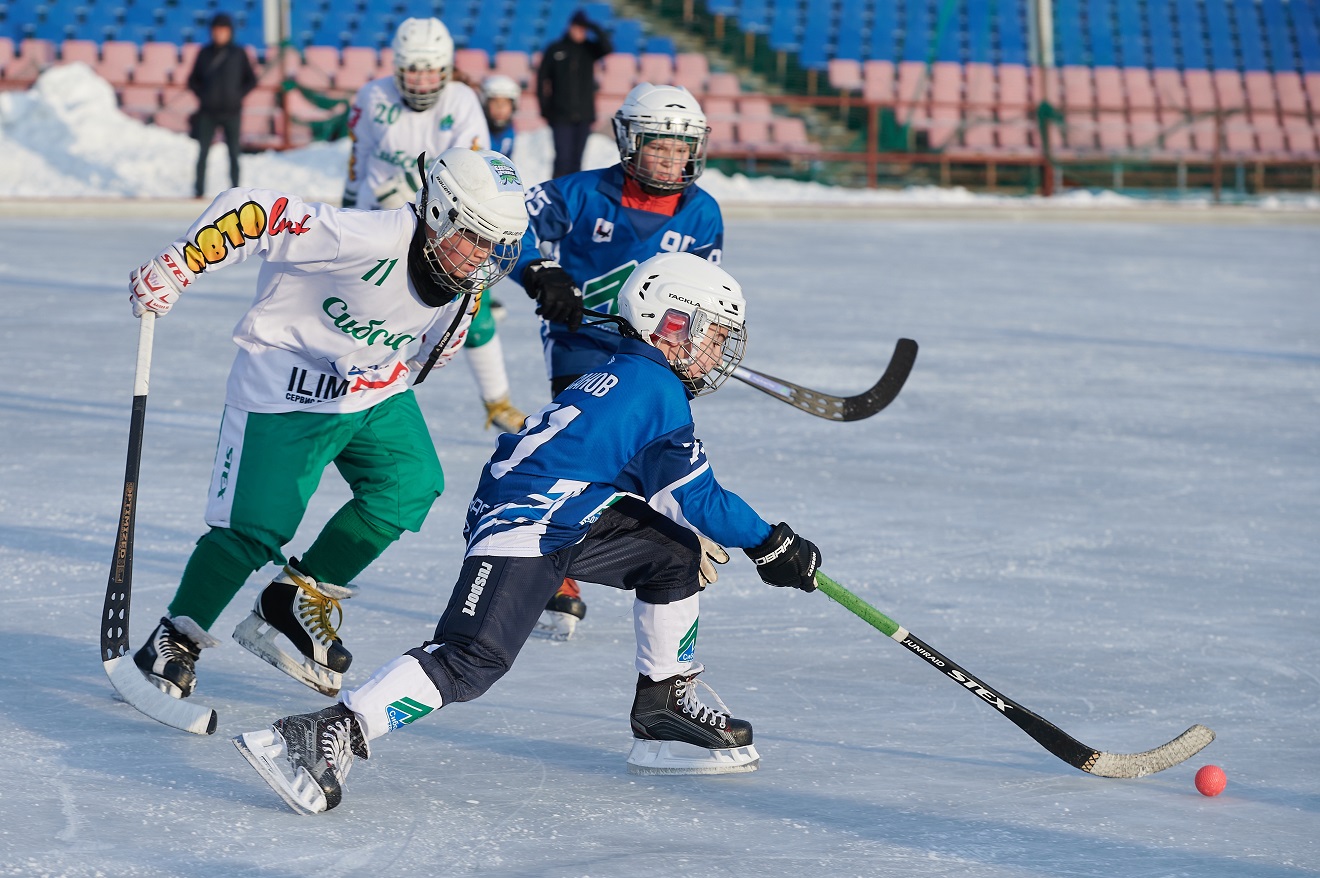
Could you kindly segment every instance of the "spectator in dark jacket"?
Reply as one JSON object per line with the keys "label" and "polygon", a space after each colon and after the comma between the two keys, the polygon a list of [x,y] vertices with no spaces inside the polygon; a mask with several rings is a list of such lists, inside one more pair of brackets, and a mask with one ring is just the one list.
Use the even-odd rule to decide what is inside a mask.
{"label": "spectator in dark jacket", "polygon": [[203,197],[208,153],[217,128],[222,129],[229,154],[231,186],[239,186],[239,161],[242,100],[256,85],[257,79],[246,52],[233,42],[233,21],[227,13],[219,12],[211,20],[211,43],[200,50],[188,79],[187,86],[199,98],[200,106],[193,120],[192,133],[199,142],[199,154],[196,169],[195,197]]}
{"label": "spectator in dark jacket", "polygon": [[555,153],[553,174],[556,178],[579,171],[586,142],[596,118],[594,63],[614,49],[608,35],[579,9],[573,16],[564,36],[548,46],[544,52],[537,74],[537,89],[541,114],[552,129]]}

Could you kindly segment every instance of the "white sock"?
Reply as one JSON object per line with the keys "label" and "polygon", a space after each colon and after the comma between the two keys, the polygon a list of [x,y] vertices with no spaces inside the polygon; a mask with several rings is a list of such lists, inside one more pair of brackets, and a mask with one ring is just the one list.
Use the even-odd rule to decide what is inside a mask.
{"label": "white sock", "polygon": [[495,335],[485,344],[479,347],[465,349],[467,361],[484,402],[491,402],[508,396],[510,388],[504,361],[501,342],[499,336]]}
{"label": "white sock", "polygon": [[636,666],[639,673],[655,681],[690,672],[696,664],[694,658],[699,612],[699,593],[688,598],[668,604],[650,604],[636,599],[634,603],[634,620],[637,645]]}
{"label": "white sock", "polygon": [[366,739],[369,741],[412,722],[441,707],[444,700],[417,660],[410,655],[403,655],[380,668],[361,686],[342,695],[341,701],[359,717]]}

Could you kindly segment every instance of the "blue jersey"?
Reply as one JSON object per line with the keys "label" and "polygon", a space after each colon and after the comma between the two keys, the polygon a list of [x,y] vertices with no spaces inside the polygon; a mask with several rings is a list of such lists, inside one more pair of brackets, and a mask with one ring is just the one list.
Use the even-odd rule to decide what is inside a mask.
{"label": "blue jersey", "polygon": [[694,433],[688,392],[656,349],[635,339],[620,339],[618,350],[602,368],[582,376],[537,415],[522,433],[500,435],[495,453],[485,467],[467,515],[464,531],[470,554],[529,557],[546,555],[582,540],[600,514],[623,495],[637,496],[667,517],[726,546],[751,547],[766,540],[772,528],[744,500],[720,486]]}
{"label": "blue jersey", "polygon": [[[618,314],[617,297],[624,283],[638,263],[664,252],[691,252],[718,264],[722,261],[724,223],[717,202],[695,184],[683,191],[673,217],[623,206],[624,171],[620,164],[609,168],[579,172],[530,187],[525,198],[530,220],[519,262],[509,276],[519,282],[526,264],[545,255],[556,260],[583,292],[584,308],[607,314]],[[619,338],[605,330],[587,328],[571,334],[563,324],[546,323],[541,327],[551,376],[582,374],[607,360]]]}
{"label": "blue jersey", "polygon": [[513,125],[509,124],[503,130],[497,130],[492,127],[489,131],[491,143],[491,149],[502,154],[512,160],[515,141],[515,130]]}

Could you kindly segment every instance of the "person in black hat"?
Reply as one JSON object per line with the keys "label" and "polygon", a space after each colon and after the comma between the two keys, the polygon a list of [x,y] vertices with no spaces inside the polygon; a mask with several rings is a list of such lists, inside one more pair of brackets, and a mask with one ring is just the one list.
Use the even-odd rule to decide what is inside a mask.
{"label": "person in black hat", "polygon": [[208,153],[217,128],[222,129],[229,154],[231,186],[239,186],[239,161],[242,100],[257,85],[257,78],[246,52],[233,41],[234,31],[232,18],[228,13],[218,12],[210,23],[211,43],[201,48],[187,82],[188,87],[199,99],[199,108],[192,118],[192,134],[199,142],[199,154],[196,168],[195,197],[201,198],[204,193]]}
{"label": "person in black hat", "polygon": [[545,49],[537,74],[537,90],[541,114],[552,129],[555,153],[553,174],[555,178],[579,171],[586,142],[596,118],[594,63],[614,49],[609,37],[598,24],[590,20],[584,11],[578,10],[573,15],[565,34]]}

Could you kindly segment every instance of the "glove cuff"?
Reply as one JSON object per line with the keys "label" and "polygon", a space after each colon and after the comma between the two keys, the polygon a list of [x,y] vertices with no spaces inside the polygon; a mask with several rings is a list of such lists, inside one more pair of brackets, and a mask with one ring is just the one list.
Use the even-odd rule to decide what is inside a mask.
{"label": "glove cuff", "polygon": [[743,549],[745,553],[758,567],[762,567],[773,562],[791,550],[796,534],[786,523],[780,521],[771,531],[767,539],[757,546]]}

